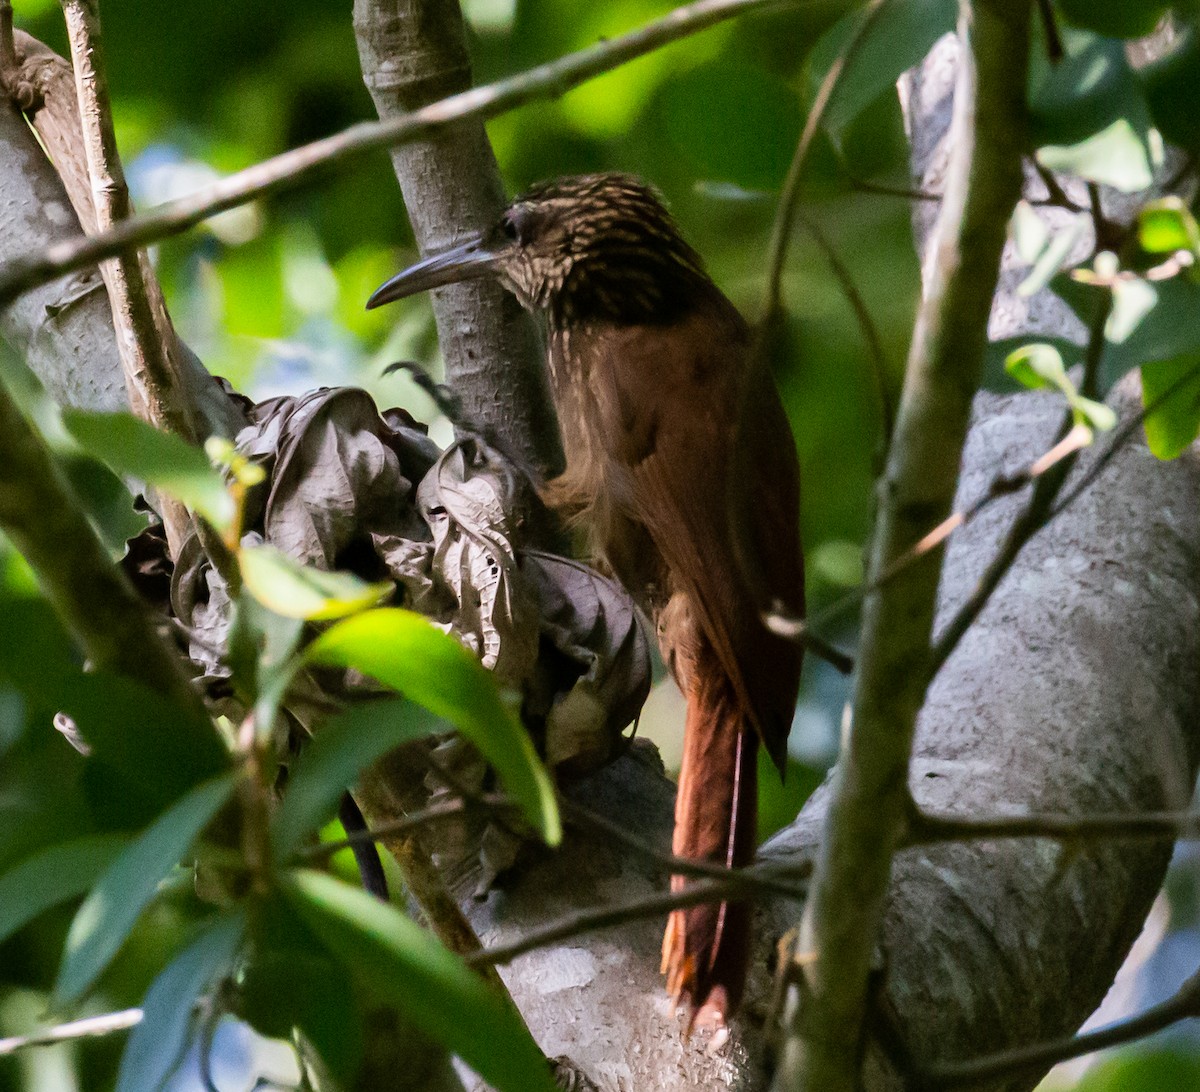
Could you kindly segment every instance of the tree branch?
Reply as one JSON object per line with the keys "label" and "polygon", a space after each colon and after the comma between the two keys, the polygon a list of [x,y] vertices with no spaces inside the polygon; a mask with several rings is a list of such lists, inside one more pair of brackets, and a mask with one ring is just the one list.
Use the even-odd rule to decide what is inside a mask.
{"label": "tree branch", "polygon": [[[174,339],[162,294],[145,252],[132,248],[119,254],[102,269],[107,288],[129,402],[136,416],[195,444],[197,433],[173,355]],[[130,217],[132,208],[117,145],[108,90],[98,3],[94,0],[62,0],[73,58],[79,109],[97,230],[103,231]],[[177,555],[192,525],[184,505],[158,492],[155,501],[164,524],[173,557]]]}
{"label": "tree branch", "polygon": [[[953,156],[937,231],[936,266],[918,316],[893,443],[880,493],[879,519],[869,565],[873,578],[921,538],[929,522],[950,511],[973,397],[981,374],[987,329],[1008,219],[1021,193],[1026,58],[1029,44],[1030,4],[962,0],[959,32],[965,46],[956,93]],[[788,1034],[774,1088],[853,1092],[860,1082],[862,1032],[871,964],[878,940],[892,857],[904,833],[907,771],[917,715],[926,695],[922,668],[932,630],[939,571],[929,561],[917,564],[866,601],[852,724],[836,770],[828,819],[802,927],[801,950],[816,957],[797,970],[805,985],[789,989]]]}
{"label": "tree branch", "polygon": [[[451,285],[433,294],[433,306],[447,381],[461,398],[467,418],[488,427],[514,454],[549,477],[561,470],[562,454],[544,367],[544,352],[534,319],[497,282],[487,279]],[[382,121],[398,120],[435,100],[467,90],[472,78],[459,0],[355,0],[354,27],[365,81]],[[480,117],[392,148],[391,156],[421,253],[448,248],[466,232],[491,228],[507,203],[498,167]]]}
{"label": "tree branch", "polygon": [[373,150],[406,144],[459,121],[492,117],[541,98],[557,97],[592,78],[671,43],[735,17],[780,5],[783,0],[698,0],[632,32],[535,67],[524,73],[448,97],[409,114],[386,121],[360,123],[338,134],[289,151],[245,169],[191,195],[160,206],[156,211],[136,216],[97,237],[64,242],[10,262],[0,277],[0,307],[12,301],[18,294],[62,274],[89,267],[132,246],[142,246],[175,235],[220,212],[313,179],[321,171]]}

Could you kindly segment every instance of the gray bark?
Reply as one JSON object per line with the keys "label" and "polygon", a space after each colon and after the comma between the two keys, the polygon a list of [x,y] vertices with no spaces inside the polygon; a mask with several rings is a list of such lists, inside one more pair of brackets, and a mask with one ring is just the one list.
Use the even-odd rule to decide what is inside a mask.
{"label": "gray bark", "polygon": [[[9,307],[0,310],[0,330],[8,341],[25,355],[26,362],[60,404],[112,411],[128,407],[108,302],[98,270],[61,278],[22,296]],[[80,233],[79,222],[62,185],[21,115],[7,99],[0,95],[0,264],[38,248]]]}
{"label": "gray bark", "polygon": [[[546,475],[561,468],[561,449],[545,375],[543,346],[534,320],[492,278],[436,289],[433,304],[447,381],[462,398],[467,417],[491,428],[513,454]],[[462,17],[457,0],[354,0],[354,21],[364,79],[382,120],[469,88],[471,73]],[[446,249],[466,233],[492,228],[507,204],[502,180],[482,121],[473,119],[425,139],[392,148],[391,155],[421,254]]]}

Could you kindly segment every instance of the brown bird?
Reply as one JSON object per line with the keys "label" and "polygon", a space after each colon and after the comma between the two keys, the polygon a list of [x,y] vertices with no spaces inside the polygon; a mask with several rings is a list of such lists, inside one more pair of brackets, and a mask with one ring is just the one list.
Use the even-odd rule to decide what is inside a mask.
{"label": "brown bird", "polygon": [[[757,750],[760,739],[782,773],[799,682],[801,647],[768,631],[762,609],[773,603],[798,616],[804,609],[797,462],[789,425],[770,374],[752,352],[747,323],[712,281],[653,190],[630,175],[604,174],[560,179],[537,186],[513,202],[491,231],[424,260],[385,283],[368,301],[368,308],[455,281],[491,274],[547,323],[549,370],[566,453],[566,471],[546,486],[546,500],[586,532],[593,555],[607,564],[654,622],[664,659],[688,702],[673,847],[677,855],[736,867],[750,864],[756,848]],[[717,1030],[742,996],[749,957],[751,908],[744,902],[675,910],[670,916],[663,945],[663,967],[672,996],[687,1003],[695,1022]]]}

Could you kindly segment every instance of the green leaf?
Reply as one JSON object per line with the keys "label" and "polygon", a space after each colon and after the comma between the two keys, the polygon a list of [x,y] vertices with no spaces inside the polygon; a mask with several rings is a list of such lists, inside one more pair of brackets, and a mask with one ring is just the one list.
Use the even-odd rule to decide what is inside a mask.
{"label": "green leaf", "polygon": [[[1142,370],[1143,404],[1148,406],[1165,395],[1167,400],[1144,419],[1148,445],[1155,456],[1164,460],[1174,459],[1184,452],[1200,433],[1200,353],[1174,359],[1144,364]],[[1176,387],[1173,394],[1166,393]]]}
{"label": "green leaf", "polygon": [[[1013,393],[1024,387],[1008,371],[1007,362],[1010,357],[1029,343],[1026,337],[1010,337],[990,342],[986,350],[982,385],[987,390],[1004,394]],[[1059,354],[1066,369],[1082,361],[1083,351],[1081,347],[1063,338],[1045,338],[1042,343],[1053,347]]]}
{"label": "green leaf", "polygon": [[1169,196],[1150,203],[1143,207],[1138,216],[1138,236],[1141,247],[1149,253],[1162,254],[1185,250],[1195,253],[1200,252],[1200,228],[1191,212],[1177,196]]}
{"label": "green leaf", "polygon": [[1153,32],[1162,16],[1170,5],[1166,0],[1058,0],[1058,7],[1064,18],[1076,26],[1113,38],[1136,38],[1148,35]]}
{"label": "green leaf", "polygon": [[[825,112],[823,125],[836,138],[869,106],[884,93],[894,94],[897,80],[906,71],[921,61],[938,39],[955,28],[958,7],[953,0],[905,0],[901,3],[886,3],[844,67]],[[837,57],[843,53],[868,13],[860,7],[836,22],[814,45],[809,60],[809,85],[814,94]]]}
{"label": "green leaf", "polygon": [[218,529],[227,528],[234,515],[234,504],[221,479],[203,452],[174,435],[163,432],[129,414],[112,414],[64,409],[62,416],[66,428],[83,449],[119,474],[134,476],[162,489],[188,507],[195,510]]}
{"label": "green leaf", "polygon": [[194,1003],[221,978],[230,972],[244,933],[245,921],[241,912],[235,912],[210,923],[156,978],[142,1002],[143,1018],[133,1031],[122,1054],[115,1092],[159,1092],[184,1059],[194,1021]]}
{"label": "green leaf", "polygon": [[363,1027],[352,980],[346,969],[297,916],[289,901],[274,895],[258,905],[253,929],[253,955],[241,973],[239,1014],[264,1036],[289,1040],[297,1027],[315,1048],[341,1087],[349,1087],[363,1052]]}
{"label": "green leaf", "polygon": [[114,957],[163,878],[175,867],[199,834],[229,798],[240,775],[236,770],[204,783],[187,793],[135,840],[107,868],[77,912],[68,932],[63,958],[53,992],[56,1004],[72,1003],[88,990]]}
{"label": "green leaf", "polygon": [[117,834],[97,834],[50,846],[34,853],[6,871],[0,878],[0,943],[6,940],[47,909],[74,898],[87,891],[127,844],[127,837]]}
{"label": "green leaf", "polygon": [[382,999],[395,1006],[417,1026],[461,1058],[500,1092],[554,1092],[549,1066],[513,1007],[419,925],[392,907],[323,873],[303,871],[290,873],[283,881],[283,890],[308,926]]}
{"label": "green leaf", "polygon": [[1033,295],[1047,285],[1053,276],[1061,270],[1079,241],[1090,228],[1091,220],[1089,214],[1081,213],[1071,218],[1052,234],[1048,234],[1045,243],[1032,262],[1032,269],[1018,288],[1019,295],[1027,297]]}
{"label": "green leaf", "polygon": [[1026,388],[1041,389],[1049,387],[1062,390],[1071,386],[1059,350],[1049,343],[1035,343],[1022,346],[1011,353],[1005,363],[1009,374]]}
{"label": "green leaf", "polygon": [[1166,140],[1194,153],[1200,146],[1200,35],[1194,23],[1185,23],[1179,38],[1168,52],[1138,72],[1154,123]]}
{"label": "green leaf", "polygon": [[460,643],[419,615],[396,607],[362,613],[337,624],[316,639],[305,652],[309,662],[357,669],[398,691],[456,726],[478,749],[499,774],[509,792],[551,846],[561,840],[561,825],[552,783],[517,715],[502,699],[494,677]]}
{"label": "green leaf", "polygon": [[1117,416],[1114,410],[1105,403],[1090,399],[1080,395],[1076,394],[1068,399],[1075,414],[1075,420],[1077,424],[1083,424],[1096,431],[1110,431],[1117,424]]}
{"label": "green leaf", "polygon": [[344,617],[375,605],[395,590],[391,582],[368,583],[351,573],[327,571],[304,565],[271,545],[243,547],[239,552],[239,562],[245,586],[258,601],[275,613],[285,617],[309,620],[330,620]]}
{"label": "green leaf", "polygon": [[1108,346],[1105,357],[1105,373],[1119,375],[1133,368],[1160,361],[1170,361],[1200,353],[1200,286],[1185,277],[1175,277],[1168,280],[1156,282],[1151,286],[1156,294],[1155,303],[1121,341]]}
{"label": "green leaf", "polygon": [[1154,169],[1161,160],[1161,143],[1145,143],[1126,119],[1120,118],[1101,131],[1076,144],[1068,146],[1045,145],[1036,152],[1038,162],[1048,170],[1070,173],[1086,180],[1110,186],[1124,193],[1136,193],[1152,185]]}
{"label": "green leaf", "polygon": [[316,828],[332,814],[341,795],[355,780],[360,772],[398,745],[445,729],[444,722],[406,700],[391,699],[352,706],[325,724],[301,753],[290,774],[282,801],[273,818],[271,836],[276,860],[282,862],[293,852],[305,835]]}
{"label": "green leaf", "polygon": [[[791,157],[791,149],[801,130],[802,114],[796,93],[779,77],[755,65],[744,62],[721,61],[697,66],[671,77],[661,89],[658,105],[670,143],[693,165],[694,172],[711,180],[731,182],[745,188],[777,189],[786,174]],[[705,103],[704,109],[697,109],[697,103]]]}
{"label": "green leaf", "polygon": [[1056,63],[1048,62],[1044,50],[1035,50],[1031,56],[1029,103],[1031,135],[1034,145],[1075,145],[1110,127],[1116,120],[1123,119],[1143,139],[1150,128],[1149,110],[1138,82],[1128,62],[1122,42],[1085,32],[1065,30],[1062,36],[1067,56]]}

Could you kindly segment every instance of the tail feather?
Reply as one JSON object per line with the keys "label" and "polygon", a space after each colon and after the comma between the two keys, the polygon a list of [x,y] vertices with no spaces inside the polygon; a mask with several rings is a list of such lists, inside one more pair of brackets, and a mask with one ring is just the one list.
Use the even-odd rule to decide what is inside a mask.
{"label": "tail feather", "polygon": [[[683,760],[677,796],[673,852],[678,856],[741,867],[753,861],[756,845],[757,779],[757,735],[739,707],[729,680],[721,672],[697,672],[689,689]],[[703,1026],[723,1027],[726,1015],[740,1003],[750,955],[752,906],[744,901],[701,905],[671,912],[663,944],[663,968],[672,997],[688,1006],[691,1019]],[[679,890],[685,883],[684,877],[672,877],[672,890]]]}

